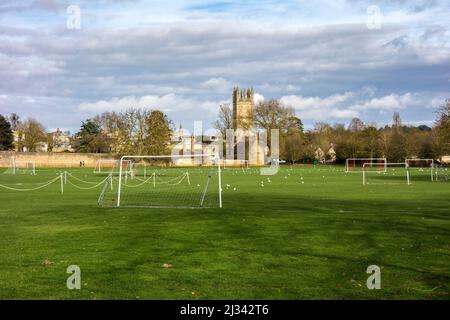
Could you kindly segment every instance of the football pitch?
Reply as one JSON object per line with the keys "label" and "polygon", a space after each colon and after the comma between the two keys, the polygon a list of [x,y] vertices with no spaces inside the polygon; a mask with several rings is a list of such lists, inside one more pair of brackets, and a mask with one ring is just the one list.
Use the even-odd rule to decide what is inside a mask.
{"label": "football pitch", "polygon": [[[186,208],[125,208],[101,207],[97,203],[106,175],[93,173],[92,168],[74,169],[37,169],[37,175],[0,173],[0,184],[20,191],[0,188],[0,299],[450,299],[450,182],[431,182],[424,173],[412,173],[410,186],[398,169],[385,174],[373,173],[369,184],[363,186],[361,173],[345,173],[343,166],[321,166],[299,165],[294,167],[284,166],[275,176],[261,176],[257,168],[232,168],[222,170],[223,208],[190,209]],[[381,267],[381,290],[368,290],[366,269],[372,265]],[[81,290],[69,290],[65,284],[69,275],[66,271],[71,264],[81,268]],[[78,179],[70,178],[61,195],[58,175],[65,170]],[[25,191],[41,186],[54,179],[53,183],[34,191]]]}

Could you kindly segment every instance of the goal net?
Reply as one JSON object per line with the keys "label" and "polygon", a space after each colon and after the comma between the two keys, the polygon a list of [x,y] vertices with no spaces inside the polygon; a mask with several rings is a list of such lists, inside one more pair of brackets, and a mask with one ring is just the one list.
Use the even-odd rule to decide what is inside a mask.
{"label": "goal net", "polygon": [[387,159],[385,158],[348,158],[347,160],[346,158],[345,171],[346,173],[357,172],[362,172],[365,165],[372,167],[375,171],[384,172],[386,172],[387,168],[386,163],[387,165]]}
{"label": "goal net", "polygon": [[433,159],[406,159],[405,162],[409,169],[409,171],[413,180],[424,181],[435,181],[434,171],[434,167],[435,167]]}
{"label": "goal net", "polygon": [[245,168],[245,169],[249,168],[249,160],[245,160],[229,159],[226,159],[222,160],[222,167],[225,168]]}
{"label": "goal net", "polygon": [[441,165],[435,165],[434,168],[434,177],[435,181],[450,181],[450,170],[448,170],[448,168]]}
{"label": "goal net", "polygon": [[[409,168],[407,164],[405,162],[401,163],[365,163],[363,166],[363,185],[372,184],[406,184],[410,185],[411,183]],[[377,170],[377,167],[383,167],[385,170]]]}
{"label": "goal net", "polygon": [[[120,169],[121,160],[117,160],[111,159],[112,160],[105,159],[103,160],[98,160],[95,167],[94,173],[112,173],[110,172],[118,173]],[[128,172],[131,171],[132,160],[123,160],[122,166],[124,171]]]}
{"label": "goal net", "polygon": [[[222,208],[220,159],[207,155],[184,155],[180,156],[123,156],[119,171],[119,178],[111,176],[111,180],[106,181],[98,201],[101,206],[130,207],[161,208]],[[126,169],[131,166],[131,171]],[[127,164],[128,160],[131,164]]]}
{"label": "goal net", "polygon": [[25,174],[36,175],[36,166],[35,161],[16,160],[12,159],[10,164],[8,168],[6,169],[5,173],[14,174],[14,175],[19,174]]}

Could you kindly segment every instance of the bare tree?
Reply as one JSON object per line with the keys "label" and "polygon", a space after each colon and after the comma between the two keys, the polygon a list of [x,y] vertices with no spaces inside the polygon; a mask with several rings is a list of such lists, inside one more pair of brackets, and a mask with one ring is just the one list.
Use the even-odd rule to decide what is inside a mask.
{"label": "bare tree", "polygon": [[298,124],[297,122],[299,119],[295,117],[295,114],[293,108],[288,106],[283,105],[282,103],[276,100],[270,100],[268,101],[263,101],[259,102],[255,108],[254,117],[254,122],[257,127],[268,130],[275,129],[279,129],[281,134],[286,133],[289,129]]}
{"label": "bare tree", "polygon": [[24,146],[29,152],[35,151],[39,143],[46,142],[47,139],[45,127],[41,123],[36,120],[32,118],[28,118],[26,121],[20,124],[17,129],[19,138],[19,149],[23,149]]}
{"label": "bare tree", "polygon": [[219,106],[219,115],[218,119],[214,123],[214,128],[221,132],[223,138],[224,137],[226,136],[226,130],[228,129],[232,129],[233,127],[233,114],[231,106],[228,104],[224,104]]}
{"label": "bare tree", "polygon": [[20,117],[16,113],[12,113],[9,118],[10,123],[11,125],[11,129],[14,131],[16,131],[20,123]]}
{"label": "bare tree", "polygon": [[402,127],[402,122],[401,117],[399,112],[395,112],[393,116],[393,127],[398,130],[399,129]]}
{"label": "bare tree", "polygon": [[359,132],[363,130],[364,130],[365,126],[364,122],[360,119],[355,117],[351,121],[348,130],[353,133],[355,132]]}

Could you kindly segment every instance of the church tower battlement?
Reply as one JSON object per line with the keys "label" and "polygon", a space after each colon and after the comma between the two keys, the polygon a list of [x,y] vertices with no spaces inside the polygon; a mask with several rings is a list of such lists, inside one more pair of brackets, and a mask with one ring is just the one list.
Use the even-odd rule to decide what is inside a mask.
{"label": "church tower battlement", "polygon": [[233,129],[242,129],[247,130],[253,128],[254,99],[254,92],[253,88],[243,89],[236,87],[233,90]]}

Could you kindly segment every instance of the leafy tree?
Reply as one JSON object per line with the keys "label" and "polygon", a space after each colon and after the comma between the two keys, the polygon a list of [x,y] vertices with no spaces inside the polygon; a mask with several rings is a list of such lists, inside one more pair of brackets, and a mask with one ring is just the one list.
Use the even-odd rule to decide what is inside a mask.
{"label": "leafy tree", "polygon": [[433,129],[433,134],[435,145],[435,152],[440,158],[445,155],[450,153],[450,99],[447,99],[444,105],[439,108],[438,113],[437,119],[435,125]]}
{"label": "leafy tree", "polygon": [[301,133],[291,133],[285,138],[283,148],[282,154],[285,159],[290,162],[294,163],[299,161],[307,154],[306,149],[304,137]]}
{"label": "leafy tree", "polygon": [[374,158],[381,156],[380,145],[380,138],[379,133],[377,128],[373,126],[367,126],[361,133],[361,137],[363,141],[364,147],[364,149],[367,153],[367,157]]}
{"label": "leafy tree", "polygon": [[407,151],[406,147],[407,143],[405,136],[397,130],[393,130],[390,137],[388,141],[387,150],[387,157],[389,162],[404,162],[407,157]]}
{"label": "leafy tree", "polygon": [[145,141],[145,150],[148,155],[164,155],[169,153],[169,148],[171,140],[172,134],[172,123],[164,113],[160,111],[152,111],[146,119],[145,121],[147,134]]}
{"label": "leafy tree", "polygon": [[0,151],[10,150],[14,148],[14,138],[10,123],[9,122],[4,116],[0,115]]}
{"label": "leafy tree", "polygon": [[96,145],[96,138],[101,132],[101,128],[99,124],[95,121],[91,119],[88,119],[82,123],[80,130],[77,134],[77,138],[74,146],[77,152],[88,153],[94,153],[98,152],[98,145]]}

